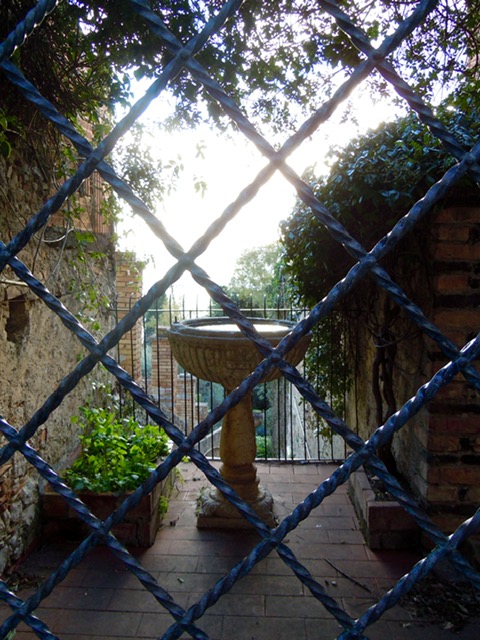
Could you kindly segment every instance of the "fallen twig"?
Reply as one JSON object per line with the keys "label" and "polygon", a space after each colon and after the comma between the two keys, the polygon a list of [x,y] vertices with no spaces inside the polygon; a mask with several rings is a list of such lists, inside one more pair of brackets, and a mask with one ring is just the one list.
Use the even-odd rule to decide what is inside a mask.
{"label": "fallen twig", "polygon": [[363,589],[373,595],[376,595],[372,590],[365,585],[359,582],[340,569],[332,562],[326,558],[323,559],[333,568],[344,577],[346,578],[359,587]]}

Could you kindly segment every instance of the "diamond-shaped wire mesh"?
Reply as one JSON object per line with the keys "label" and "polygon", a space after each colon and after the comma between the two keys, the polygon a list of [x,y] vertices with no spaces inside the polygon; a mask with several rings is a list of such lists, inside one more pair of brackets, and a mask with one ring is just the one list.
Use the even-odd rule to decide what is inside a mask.
{"label": "diamond-shaped wire mesh", "polygon": [[[182,44],[144,0],[132,0],[130,4],[171,56],[147,91],[96,148],[26,79],[13,61],[13,53],[57,5],[55,0],[40,0],[0,47],[0,65],[5,76],[73,145],[84,159],[73,176],[66,181],[10,242],[1,244],[1,268],[8,264],[22,282],[56,315],[90,354],[82,359],[21,429],[1,419],[1,432],[8,442],[1,450],[1,464],[16,456],[23,456],[91,528],[91,533],[28,599],[21,601],[2,581],[0,595],[11,608],[11,616],[3,623],[0,633],[3,638],[23,620],[41,638],[55,637],[34,613],[42,601],[100,540],[113,552],[172,616],[172,625],[164,637],[175,638],[186,632],[197,638],[208,637],[201,629],[201,616],[274,548],[289,568],[345,629],[340,638],[362,637],[363,632],[442,559],[447,557],[479,588],[480,577],[456,549],[480,524],[480,512],[465,522],[449,538],[439,530],[386,469],[375,452],[424,407],[460,371],[477,390],[480,378],[472,363],[479,357],[480,343],[478,337],[459,350],[425,316],[379,263],[410,232],[432,207],[467,172],[478,178],[479,145],[467,152],[390,65],[386,58],[422,21],[436,3],[422,2],[375,50],[366,36],[335,3],[325,0],[318,4],[337,21],[365,57],[326,104],[316,112],[277,151],[252,125],[219,84],[195,59],[196,52],[220,31],[227,20],[233,20],[242,2],[229,0],[189,42]],[[375,68],[441,140],[457,162],[369,252],[335,219],[310,188],[287,164],[287,157],[324,123],[354,87],[358,86]],[[188,252],[183,249],[178,238],[173,237],[105,160],[121,137],[181,70],[190,73],[266,159],[269,163],[195,243]],[[355,266],[274,350],[255,330],[252,324],[195,261],[276,171],[294,186],[300,198],[355,259]],[[408,315],[450,360],[365,443],[335,414],[284,356],[357,285],[367,273]],[[70,311],[25,266],[17,255],[95,170],[128,203],[175,259],[175,263],[103,339],[97,342]],[[163,293],[187,271],[261,351],[265,359],[187,438],[177,429],[108,353]],[[334,431],[342,436],[354,453],[273,530],[231,488],[194,445],[275,365]],[[353,619],[298,560],[284,541],[288,533],[363,464],[381,478],[388,489],[438,546],[357,620]],[[142,486],[102,523],[92,514],[29,443],[41,425],[89,372],[101,364],[148,414],[150,420],[162,426],[177,446]],[[168,593],[110,533],[111,529],[187,455],[256,529],[262,539],[253,550],[187,611],[174,602]]]}

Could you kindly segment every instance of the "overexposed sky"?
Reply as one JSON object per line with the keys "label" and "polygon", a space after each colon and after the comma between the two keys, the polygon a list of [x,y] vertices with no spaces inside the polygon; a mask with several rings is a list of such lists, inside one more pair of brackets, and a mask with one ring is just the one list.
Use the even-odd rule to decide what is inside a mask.
{"label": "overexposed sky", "polygon": [[[236,198],[245,187],[253,181],[266,162],[259,151],[241,134],[220,136],[204,126],[198,129],[171,133],[156,130],[154,123],[164,117],[161,106],[153,106],[148,113],[149,128],[152,132],[145,141],[154,155],[158,154],[165,163],[180,156],[184,168],[175,190],[157,205],[155,213],[180,244],[187,249]],[[261,246],[276,241],[279,236],[279,223],[288,217],[295,203],[294,188],[277,172],[248,205],[244,207],[196,261],[219,285],[227,285],[232,277],[236,261],[245,249]],[[300,175],[309,166],[316,165],[316,175],[327,172],[324,160],[330,146],[345,143],[351,138],[393,117],[392,107],[374,104],[366,97],[355,101],[358,126],[352,122],[341,123],[338,116],[325,125],[287,161]],[[133,250],[139,259],[149,260],[144,272],[144,291],[161,278],[174,261],[143,221],[127,215],[119,230],[121,237],[119,243],[121,249]],[[184,295],[186,308],[206,304],[208,297],[200,286],[193,281],[189,274],[185,274],[174,286],[173,293],[178,302]],[[195,182],[205,181],[206,189],[203,194],[195,190]],[[202,144],[203,153],[199,156],[197,145]]]}

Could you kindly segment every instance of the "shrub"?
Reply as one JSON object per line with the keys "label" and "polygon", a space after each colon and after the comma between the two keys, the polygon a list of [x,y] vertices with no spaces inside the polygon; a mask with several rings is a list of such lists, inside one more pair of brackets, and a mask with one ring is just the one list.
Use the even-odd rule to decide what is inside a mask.
{"label": "shrub", "polygon": [[[349,142],[345,148],[332,150],[331,155],[336,158],[328,176],[316,179],[309,175],[316,196],[335,218],[339,220],[356,239],[369,249],[392,228],[395,224],[456,161],[443,147],[438,138],[419,122],[414,113],[393,122],[387,123]],[[301,304],[314,305],[344,276],[355,261],[339,243],[333,239],[321,220],[299,199],[291,216],[282,223],[282,240],[285,266],[292,292]],[[475,112],[468,117],[460,111],[446,106],[437,109],[437,115],[467,150],[475,144],[479,130]],[[463,201],[475,183],[467,176],[457,188]],[[479,192],[474,188],[477,201]],[[420,235],[417,228],[414,236]]]}
{"label": "shrub", "polygon": [[256,436],[256,459],[266,459],[274,455],[273,449],[272,440],[270,436]]}
{"label": "shrub", "polygon": [[136,489],[149,475],[155,468],[158,458],[169,454],[169,440],[161,427],[150,425],[142,426],[132,418],[119,419],[114,412],[101,408],[83,407],[81,411],[83,420],[76,415],[72,420],[76,422],[80,421],[83,433],[80,437],[82,453],[64,475],[66,482],[75,490],[88,490],[96,492],[115,491],[126,491]]}

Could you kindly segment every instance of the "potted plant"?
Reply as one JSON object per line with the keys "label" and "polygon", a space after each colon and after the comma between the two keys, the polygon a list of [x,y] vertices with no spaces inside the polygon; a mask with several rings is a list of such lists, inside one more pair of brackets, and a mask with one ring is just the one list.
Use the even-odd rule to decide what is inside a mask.
{"label": "potted plant", "polygon": [[[71,421],[80,423],[83,432],[80,436],[81,452],[70,467],[63,472],[62,477],[97,517],[103,520],[119,507],[129,493],[135,490],[152,472],[161,458],[169,453],[170,442],[164,431],[157,426],[149,425],[142,426],[132,417],[120,419],[115,412],[104,408],[82,407],[80,416],[74,416]],[[168,507],[168,497],[173,485],[171,473],[163,482],[159,483],[149,495],[143,497],[138,505],[126,515],[125,520],[113,528],[113,533],[125,544],[144,547],[152,545],[161,520]],[[59,494],[47,487],[42,499],[42,532],[44,539],[59,536],[72,538],[87,535],[89,528]]]}

